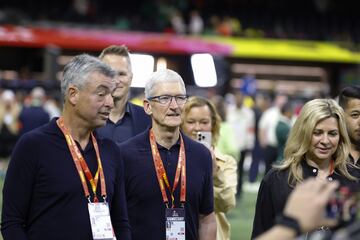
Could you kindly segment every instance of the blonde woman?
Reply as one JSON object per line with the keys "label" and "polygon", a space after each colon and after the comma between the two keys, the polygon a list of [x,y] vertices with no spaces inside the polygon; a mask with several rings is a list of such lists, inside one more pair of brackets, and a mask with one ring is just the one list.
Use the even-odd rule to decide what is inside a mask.
{"label": "blonde woman", "polygon": [[235,207],[236,198],[235,200],[237,180],[237,167],[236,160],[230,156],[217,151],[213,146],[215,146],[219,137],[221,119],[214,106],[209,100],[201,97],[190,97],[184,107],[182,127],[183,132],[192,138],[197,140],[198,132],[211,132],[212,139],[210,148],[213,149],[213,172],[214,194],[215,213],[217,224],[217,240],[230,240],[230,225],[226,218],[225,213],[229,210]]}
{"label": "blonde woman", "polygon": [[343,110],[333,99],[316,99],[308,102],[304,105],[295,123],[290,132],[284,151],[284,160],[280,165],[273,168],[264,178],[261,183],[257,200],[255,217],[253,226],[252,239],[275,225],[275,216],[282,212],[286,201],[289,195],[295,186],[306,178],[313,177],[320,181],[331,181],[335,180],[339,181],[342,186],[354,187],[357,179],[348,173],[346,165],[350,164],[348,158],[350,142],[347,132]]}

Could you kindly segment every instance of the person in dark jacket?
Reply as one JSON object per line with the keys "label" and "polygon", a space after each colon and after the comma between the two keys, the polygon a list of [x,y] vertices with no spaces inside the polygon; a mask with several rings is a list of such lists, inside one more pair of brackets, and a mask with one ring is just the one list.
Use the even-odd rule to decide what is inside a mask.
{"label": "person in dark jacket", "polygon": [[107,64],[116,71],[117,88],[113,94],[114,102],[114,107],[105,126],[97,130],[100,135],[113,140],[118,145],[124,141],[142,132],[151,125],[150,117],[145,113],[143,107],[140,107],[128,101],[129,99],[129,93],[133,75],[129,53],[127,47],[123,45],[121,46],[112,45],[103,50],[99,57],[103,62]]}
{"label": "person in dark jacket", "polygon": [[30,105],[28,106],[25,105],[22,109],[19,116],[20,128],[20,136],[21,136],[28,132],[49,122],[50,121],[50,117],[49,113],[45,110],[44,106],[46,96],[45,91],[43,88],[39,87],[34,87],[36,88],[33,88],[30,94]]}

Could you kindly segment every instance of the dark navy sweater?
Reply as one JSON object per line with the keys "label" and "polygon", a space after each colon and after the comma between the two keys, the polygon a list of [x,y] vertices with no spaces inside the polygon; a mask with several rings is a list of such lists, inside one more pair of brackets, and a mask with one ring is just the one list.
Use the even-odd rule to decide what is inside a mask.
{"label": "dark navy sweater", "polygon": [[[92,238],[87,202],[80,179],[63,134],[56,124],[55,118],[51,122],[24,135],[16,145],[7,173],[3,190],[3,204],[1,230],[5,240],[23,240],[27,239],[46,240],[66,239],[87,240]],[[127,215],[123,176],[123,165],[119,158],[119,149],[112,141],[97,138],[106,182],[107,200],[109,204],[112,222],[117,239],[130,239],[130,228]],[[82,153],[93,175],[97,169],[96,154],[91,140]],[[100,196],[100,186],[96,195]]]}

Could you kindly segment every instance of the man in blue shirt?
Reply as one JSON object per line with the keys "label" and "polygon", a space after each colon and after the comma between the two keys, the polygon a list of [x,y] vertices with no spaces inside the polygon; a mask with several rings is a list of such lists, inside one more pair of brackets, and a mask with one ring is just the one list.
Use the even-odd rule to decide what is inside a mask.
{"label": "man in blue shirt", "polygon": [[116,71],[117,88],[113,94],[114,102],[114,107],[105,126],[97,130],[99,134],[112,140],[118,144],[144,131],[151,123],[150,117],[146,115],[142,107],[137,106],[128,101],[130,87],[133,75],[131,65],[129,54],[127,47],[123,45],[121,46],[112,45],[103,50],[99,57],[103,62],[107,64]]}
{"label": "man in blue shirt", "polygon": [[194,240],[216,240],[216,223],[214,211],[212,173],[212,160],[210,152],[205,146],[190,139],[180,132],[181,116],[187,97],[184,83],[180,75],[173,71],[167,69],[158,71],[152,74],[145,87],[144,111],[152,118],[152,128],[119,145],[125,168],[125,185],[129,219],[132,230],[132,240],[140,240],[179,239]]}
{"label": "man in blue shirt", "polygon": [[[116,85],[114,80],[115,74],[113,70],[97,58],[83,54],[73,58],[64,68],[64,78],[61,84],[61,89],[64,100],[64,107],[61,117],[23,135],[15,147],[5,180],[3,191],[3,203],[1,229],[4,240],[65,240],[93,239],[98,232],[103,233],[112,238],[115,233],[117,239],[131,239],[130,228],[128,220],[124,186],[124,173],[123,162],[119,161],[119,149],[111,140],[99,138],[93,131],[106,123],[113,105],[112,93]],[[103,213],[100,217],[96,212],[91,210],[95,207],[101,208]],[[97,217],[104,219],[103,224],[97,224]],[[105,225],[113,227],[100,227]]]}

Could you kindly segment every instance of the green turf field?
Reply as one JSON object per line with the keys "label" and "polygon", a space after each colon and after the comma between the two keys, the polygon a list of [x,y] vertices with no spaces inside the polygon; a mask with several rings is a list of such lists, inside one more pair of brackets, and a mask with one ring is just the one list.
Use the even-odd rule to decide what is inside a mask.
{"label": "green turf field", "polygon": [[253,193],[244,191],[242,198],[238,202],[236,208],[231,210],[227,215],[231,225],[231,240],[249,240],[251,235],[253,219],[255,211],[255,205],[256,201],[257,193]]}

